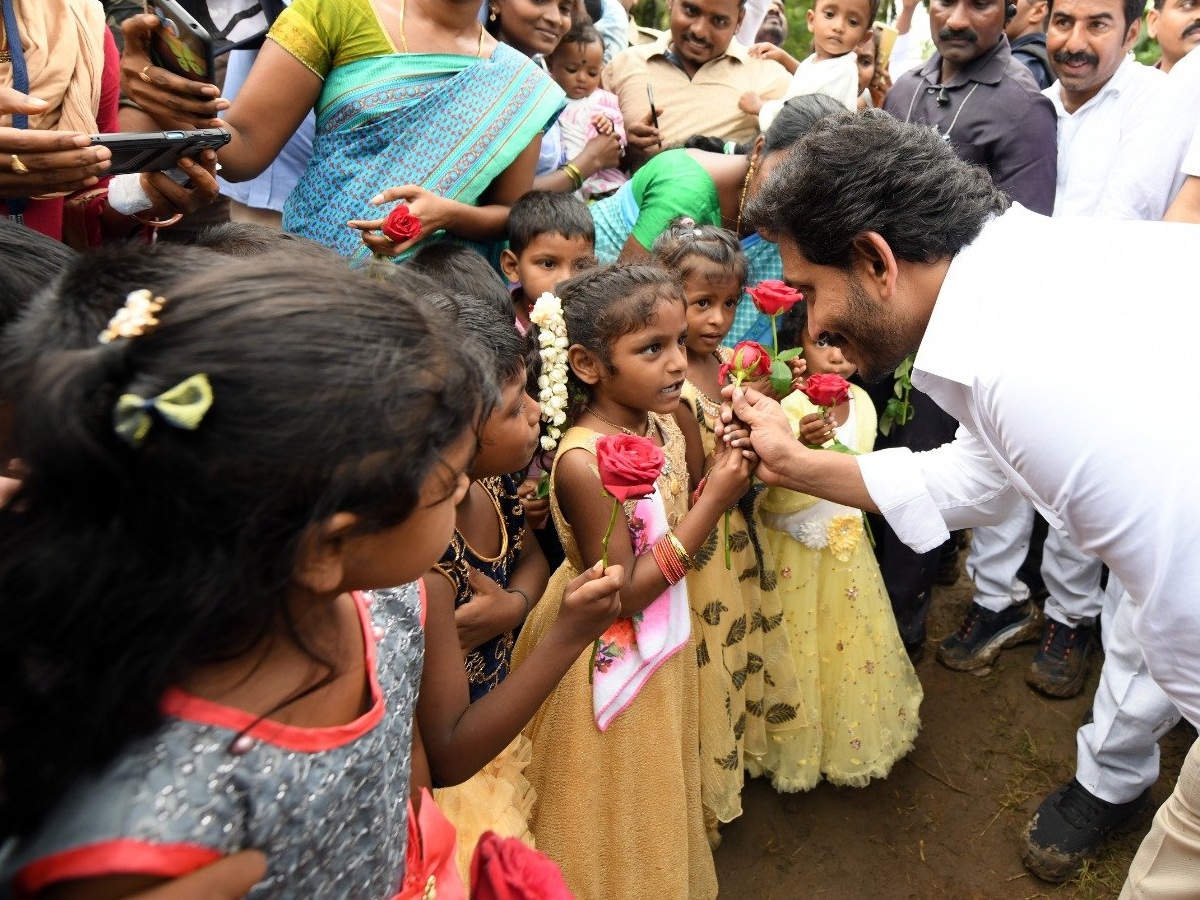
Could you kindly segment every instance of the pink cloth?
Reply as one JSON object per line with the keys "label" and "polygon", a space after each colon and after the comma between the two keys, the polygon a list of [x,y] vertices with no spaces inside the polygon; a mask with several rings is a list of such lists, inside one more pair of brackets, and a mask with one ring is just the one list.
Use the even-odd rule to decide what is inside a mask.
{"label": "pink cloth", "polygon": [[[591,121],[596,114],[603,114],[612,121],[622,148],[626,147],[626,136],[622,116],[616,95],[598,88],[590,96],[576,100],[568,100],[566,107],[558,119],[566,157],[570,159],[579,154],[587,142],[595,138],[599,133]],[[585,200],[615,191],[627,181],[628,177],[618,169],[611,168],[600,171],[585,179],[579,193]]]}
{"label": "pink cloth", "polygon": [[[600,731],[605,731],[618,714],[631,704],[642,687],[659,667],[688,643],[691,623],[686,579],[668,587],[640,613],[618,620],[599,638],[593,672],[593,704],[596,723]],[[657,489],[652,495],[637,501],[629,525],[636,557],[652,552],[653,545],[669,531],[662,499]]]}

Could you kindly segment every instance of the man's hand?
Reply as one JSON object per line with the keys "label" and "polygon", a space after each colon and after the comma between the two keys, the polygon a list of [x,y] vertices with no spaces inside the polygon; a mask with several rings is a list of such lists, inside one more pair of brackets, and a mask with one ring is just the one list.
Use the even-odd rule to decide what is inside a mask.
{"label": "man's hand", "polygon": [[663,108],[655,107],[652,115],[649,111],[643,120],[626,123],[627,141],[631,149],[642,157],[648,157],[662,150],[662,138],[659,130],[653,123],[654,116],[662,116]]}
{"label": "man's hand", "polygon": [[220,127],[222,123],[217,118],[218,112],[229,107],[229,102],[221,98],[219,89],[215,85],[189,80],[152,64],[150,56],[151,35],[161,27],[155,15],[130,16],[122,25],[125,47],[121,57],[121,85],[123,93],[156,121],[162,129],[194,129]]}
{"label": "man's hand", "polygon": [[776,485],[787,483],[787,469],[792,463],[797,446],[797,441],[792,431],[791,424],[779,403],[755,391],[727,385],[721,393],[733,403],[722,407],[720,438],[750,457],[757,453],[759,461],[755,474],[766,483]]}

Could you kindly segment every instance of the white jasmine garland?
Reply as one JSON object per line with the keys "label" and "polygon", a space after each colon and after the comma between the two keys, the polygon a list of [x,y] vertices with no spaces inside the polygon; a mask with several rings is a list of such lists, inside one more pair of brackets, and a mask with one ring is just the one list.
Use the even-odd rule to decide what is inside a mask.
{"label": "white jasmine garland", "polygon": [[562,426],[566,423],[568,366],[566,326],[562,311],[562,301],[552,293],[546,291],[536,301],[530,313],[530,320],[539,327],[539,340],[543,371],[538,380],[539,394],[539,404],[543,420],[547,423],[546,434],[541,437],[541,447],[548,452],[554,450],[562,436]]}

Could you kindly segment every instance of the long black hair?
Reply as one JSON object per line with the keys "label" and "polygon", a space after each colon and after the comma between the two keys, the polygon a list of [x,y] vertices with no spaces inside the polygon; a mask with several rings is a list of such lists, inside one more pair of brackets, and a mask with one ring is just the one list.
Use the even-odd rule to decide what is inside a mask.
{"label": "long black hair", "polygon": [[[159,703],[164,690],[212,661],[234,658],[283,628],[296,638],[286,601],[302,541],[309,528],[339,511],[355,513],[365,533],[400,524],[415,510],[423,483],[467,430],[476,427],[488,378],[468,353],[453,319],[422,299],[401,279],[380,281],[349,271],[343,262],[308,259],[300,270],[292,255],[270,255],[226,264],[168,285],[158,327],[144,335],[40,357],[18,403],[15,440],[30,474],[0,515],[0,836],[30,832],[76,778],[105,764],[132,738],[150,733],[160,722]],[[132,448],[113,433],[114,404],[123,393],[152,397],[201,372],[208,376],[215,400],[193,432],[155,419],[143,444]]]}

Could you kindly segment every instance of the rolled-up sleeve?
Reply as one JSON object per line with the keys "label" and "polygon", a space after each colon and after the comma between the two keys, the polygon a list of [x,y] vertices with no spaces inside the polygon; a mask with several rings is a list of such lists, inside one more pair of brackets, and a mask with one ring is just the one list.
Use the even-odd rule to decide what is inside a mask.
{"label": "rolled-up sleeve", "polygon": [[1001,522],[1019,503],[1019,495],[979,441],[968,431],[960,427],[953,442],[929,451],[914,453],[906,448],[893,448],[858,456],[860,471],[869,494],[901,541],[918,553],[936,548],[949,537],[949,530]]}

